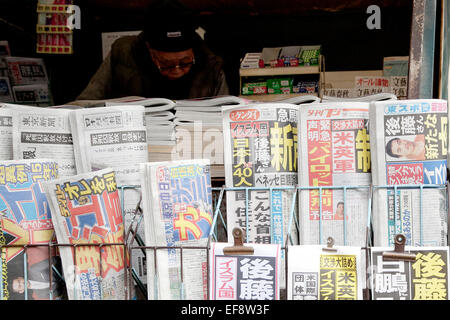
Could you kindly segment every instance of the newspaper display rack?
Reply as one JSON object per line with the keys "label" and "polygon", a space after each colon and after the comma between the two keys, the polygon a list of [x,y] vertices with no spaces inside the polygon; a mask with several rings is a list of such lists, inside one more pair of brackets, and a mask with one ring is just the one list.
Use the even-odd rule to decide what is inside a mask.
{"label": "newspaper display rack", "polygon": [[[124,250],[124,261],[129,261],[126,265],[124,296],[129,300],[146,299],[147,295],[146,287],[139,279],[133,267],[130,263],[133,252],[138,249],[144,253],[148,249],[153,250],[155,258],[154,262],[157,264],[156,255],[157,250],[170,249],[162,246],[147,247],[136,231],[143,218],[140,202],[136,204],[135,214],[132,221],[125,232],[124,243],[71,244],[55,243],[23,245],[0,245],[2,256],[5,248],[22,247],[26,253],[28,248],[39,246],[47,248],[50,254],[60,247],[70,247],[85,246],[94,247],[99,252],[101,265],[101,252],[108,246],[122,246],[127,250]],[[212,241],[217,241],[217,229],[220,218],[222,227],[226,229],[226,225],[221,210],[221,204],[226,191],[241,189],[247,194],[254,189],[265,189],[270,192],[276,189],[295,189],[290,212],[289,227],[294,223],[297,230],[299,226],[298,218],[294,215],[297,193],[317,188],[320,197],[325,188],[343,189],[345,202],[345,190],[359,188],[370,188],[367,211],[369,223],[366,230],[366,246],[361,248],[365,253],[366,265],[369,265],[369,252],[371,248],[371,197],[375,188],[415,188],[421,191],[425,188],[435,188],[446,189],[448,194],[448,185],[406,185],[396,186],[392,185],[382,186],[349,186],[309,187],[290,187],[268,188],[253,187],[243,188],[238,187],[234,188],[212,188],[213,194],[214,216],[207,246],[201,247],[169,247],[172,249],[179,250],[182,258],[183,250],[204,250],[208,253]],[[395,248],[393,252],[383,252],[383,259],[398,260],[412,260],[413,255],[404,253],[405,238],[401,233],[395,236]],[[244,245],[245,230],[233,229],[234,246],[230,247],[233,254],[244,252],[246,254],[252,250],[251,244]],[[371,300],[369,279],[370,275],[367,271],[363,300]],[[325,251],[333,251],[334,239],[328,236],[327,243],[319,243]],[[64,279],[63,275],[57,271],[49,258],[49,266],[53,271],[49,277],[58,277],[66,281],[71,279]],[[121,201],[126,189],[139,189],[139,186],[132,185],[118,186]],[[280,248],[286,253],[293,242],[289,233],[285,245]],[[26,258],[24,265],[25,280],[27,276]],[[0,295],[3,291],[4,283],[0,281]],[[208,271],[208,278],[210,274],[209,265],[209,255],[207,253]],[[183,286],[181,286],[181,297],[184,297]],[[183,269],[181,265],[181,280],[183,280]],[[285,263],[287,271],[288,260],[286,255]],[[422,191],[419,197],[422,205]],[[26,291],[24,300],[28,299]],[[210,289],[208,285],[208,298]],[[1,295],[0,300],[5,299]],[[287,276],[286,278],[286,289],[287,287]],[[50,289],[50,299],[52,298]],[[180,263],[183,264],[183,258]]]}

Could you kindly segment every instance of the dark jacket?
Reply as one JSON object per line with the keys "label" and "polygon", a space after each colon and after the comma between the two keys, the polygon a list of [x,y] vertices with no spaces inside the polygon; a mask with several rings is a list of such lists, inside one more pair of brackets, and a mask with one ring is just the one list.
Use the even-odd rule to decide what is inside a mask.
{"label": "dark jacket", "polygon": [[78,96],[77,100],[99,100],[117,98],[127,96],[138,96],[147,98],[158,97],[176,100],[192,98],[209,97],[230,94],[222,67],[224,62],[220,57],[216,56],[210,51],[199,37],[194,52],[196,62],[192,67],[189,73],[179,80],[169,80],[162,76],[151,58],[142,33],[137,36],[127,36],[120,38],[113,43],[110,53],[105,59],[82,93]]}

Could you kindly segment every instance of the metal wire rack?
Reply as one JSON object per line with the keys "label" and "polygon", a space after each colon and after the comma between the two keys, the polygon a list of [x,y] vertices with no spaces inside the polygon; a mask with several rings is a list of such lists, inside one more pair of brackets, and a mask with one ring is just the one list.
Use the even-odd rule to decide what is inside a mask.
{"label": "metal wire rack", "polygon": [[[397,191],[404,189],[418,189],[420,200],[420,239],[423,239],[422,221],[423,215],[423,190],[431,188],[446,190],[446,207],[448,213],[448,185],[382,185],[378,186],[372,185],[304,187],[299,186],[285,187],[232,187],[212,188],[213,200],[213,220],[206,246],[178,246],[174,247],[160,246],[146,246],[144,241],[137,231],[143,220],[143,216],[139,201],[136,207],[131,223],[127,228],[123,243],[62,244],[50,242],[46,244],[8,245],[0,245],[2,259],[6,248],[22,247],[24,254],[24,279],[27,280],[27,249],[35,247],[46,247],[51,258],[59,247],[72,247],[74,251],[74,264],[76,268],[76,247],[94,247],[99,253],[101,271],[102,259],[102,250],[109,246],[123,246],[126,273],[125,277],[124,296],[126,300],[139,299],[147,299],[147,286],[139,277],[132,263],[133,252],[139,250],[145,255],[153,251],[153,256],[155,271],[158,265],[156,251],[161,250],[180,250],[180,298],[184,299],[185,295],[183,283],[183,250],[206,250],[208,285],[210,276],[209,263],[209,256],[208,252],[212,241],[226,241],[227,228],[226,219],[222,211],[226,205],[223,200],[226,192],[233,191],[240,191],[245,193],[245,207],[246,218],[248,223],[248,200],[250,191],[268,191],[271,197],[274,191],[288,191],[293,192],[291,205],[289,212],[288,232],[284,243],[280,246],[284,253],[284,259],[286,274],[288,270],[288,247],[296,242],[292,239],[291,229],[293,225],[299,232],[300,226],[296,211],[296,205],[298,201],[298,194],[305,191],[317,190],[319,194],[319,244],[322,245],[323,231],[322,198],[324,190],[342,190],[344,201],[344,217],[343,221],[344,245],[347,245],[346,211],[347,191],[357,189],[368,190],[367,209],[366,244],[360,248],[365,251],[366,267],[370,264],[369,253],[372,242],[371,228],[372,214],[372,198],[375,190],[384,189],[394,189],[394,195],[395,213],[397,209]],[[62,272],[49,258],[49,269],[50,287],[49,298],[52,299],[52,276],[67,281]],[[139,189],[139,186],[126,186],[119,186],[121,201],[123,210],[124,203],[125,189]],[[364,293],[364,300],[370,299],[370,293],[368,289],[370,285],[368,272],[366,272],[366,289]],[[157,286],[158,280],[155,273],[153,278],[155,291],[155,299],[158,299],[157,292]],[[3,280],[0,284],[0,299],[3,300],[3,288],[4,284]],[[29,299],[28,289],[25,289],[24,296],[25,301]],[[286,299],[285,292],[281,294],[281,299]],[[208,286],[206,299],[209,299],[209,284]],[[0,259],[0,269],[4,260]],[[286,276],[286,289],[288,285]],[[248,231],[246,239],[248,243]]]}

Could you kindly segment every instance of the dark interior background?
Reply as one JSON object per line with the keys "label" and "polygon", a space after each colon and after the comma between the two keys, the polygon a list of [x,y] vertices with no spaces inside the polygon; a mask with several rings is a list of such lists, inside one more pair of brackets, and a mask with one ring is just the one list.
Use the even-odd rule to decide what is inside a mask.
{"label": "dark interior background", "polygon": [[[338,1],[252,0],[248,1],[234,0],[204,0],[198,1],[178,0],[185,6],[196,11],[198,21],[206,31],[206,40],[212,50],[225,59],[225,70],[232,95],[239,95],[239,64],[246,52],[259,52],[264,47],[299,45],[322,45],[322,51],[325,57],[327,71],[381,70],[384,56],[409,55],[412,8],[412,1]],[[41,57],[45,59],[50,79],[54,103],[61,104],[73,101],[84,88],[102,61],[101,32],[141,30],[144,19],[144,8],[157,2],[149,0],[120,1],[104,0],[80,0],[74,2],[81,7],[81,30],[74,30],[74,55],[38,55],[35,50],[37,13],[36,6],[37,1],[23,0],[0,0],[0,40],[8,40],[13,56]],[[381,30],[369,30],[365,24],[370,15],[366,12],[367,6],[377,4],[381,10]]]}

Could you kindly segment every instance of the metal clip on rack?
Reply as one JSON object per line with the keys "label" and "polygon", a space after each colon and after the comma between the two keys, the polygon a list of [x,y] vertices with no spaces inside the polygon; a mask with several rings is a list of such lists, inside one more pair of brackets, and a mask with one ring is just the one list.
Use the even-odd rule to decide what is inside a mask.
{"label": "metal clip on rack", "polygon": [[334,243],[334,239],[332,237],[328,237],[327,240],[327,246],[322,248],[323,251],[332,252],[337,252],[337,248],[333,247]]}
{"label": "metal clip on rack", "polygon": [[390,251],[383,252],[382,256],[383,260],[390,261],[396,260],[409,261],[415,261],[416,257],[416,255],[411,253],[405,253],[404,250],[406,240],[405,236],[401,234],[397,234],[394,238],[394,245],[395,243],[394,251],[388,252]]}
{"label": "metal clip on rack", "polygon": [[243,241],[244,237],[244,233],[242,229],[238,228],[234,228],[232,234],[233,232],[234,241],[234,245],[230,247],[226,247],[223,249],[224,255],[253,255],[254,253],[254,248],[250,246],[244,246]]}

